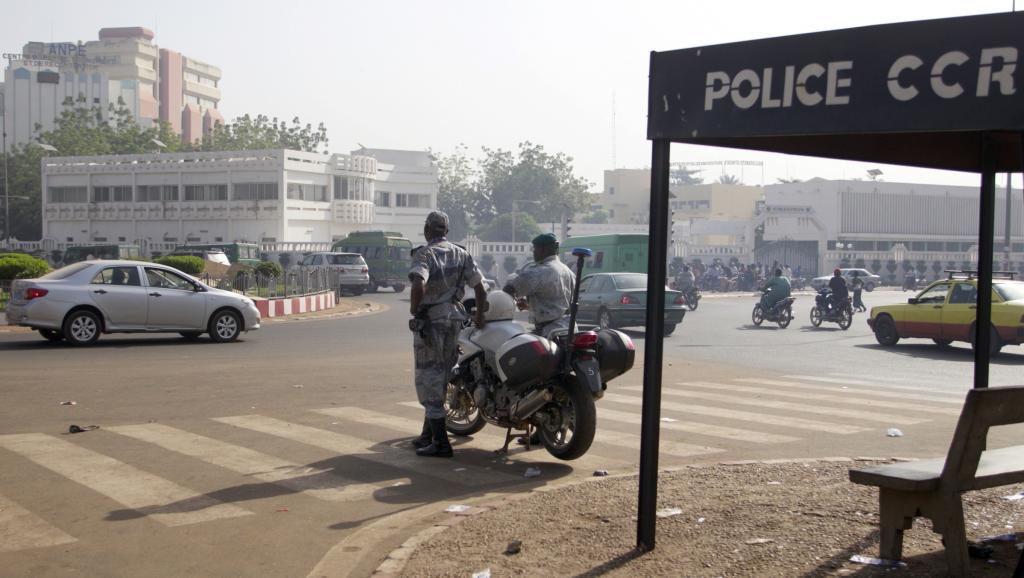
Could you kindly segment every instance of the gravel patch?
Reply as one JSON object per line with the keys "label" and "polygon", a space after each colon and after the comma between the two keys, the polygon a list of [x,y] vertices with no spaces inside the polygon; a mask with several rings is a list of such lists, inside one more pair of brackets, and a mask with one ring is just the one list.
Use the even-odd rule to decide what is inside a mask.
{"label": "gravel patch", "polygon": [[[904,538],[904,569],[890,570],[849,562],[853,554],[878,557],[878,489],[852,484],[847,477],[848,468],[883,462],[809,463],[720,465],[692,467],[660,475],[658,508],[671,515],[658,518],[656,550],[635,556],[637,477],[627,477],[596,480],[503,503],[497,509],[466,519],[420,545],[403,570],[401,576],[468,577],[489,567],[491,576],[679,576],[708,577],[875,576],[926,577],[945,575],[945,560],[941,541],[927,520],[919,517]],[[968,539],[1012,533],[1023,526],[1024,500],[1010,501],[1001,498],[1024,490],[1024,484],[964,494]],[[975,576],[1010,576],[1020,554],[1014,543],[996,542],[991,560],[971,559]],[[506,553],[513,541],[519,541],[517,554]]]}

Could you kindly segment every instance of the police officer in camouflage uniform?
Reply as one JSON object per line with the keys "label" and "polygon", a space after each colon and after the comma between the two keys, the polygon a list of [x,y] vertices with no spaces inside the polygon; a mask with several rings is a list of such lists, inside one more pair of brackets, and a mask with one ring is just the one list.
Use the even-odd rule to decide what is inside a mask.
{"label": "police officer in camouflage uniform", "polygon": [[429,457],[451,457],[453,452],[447,436],[444,403],[451,372],[457,361],[457,339],[467,314],[460,301],[466,285],[473,287],[478,305],[475,317],[476,327],[483,327],[486,297],[481,274],[468,251],[446,240],[449,222],[446,213],[433,211],[427,217],[423,232],[428,243],[414,251],[408,277],[411,284],[410,312],[426,326],[414,333],[415,384],[418,401],[426,408],[423,429],[419,438],[413,440],[417,455]]}
{"label": "police officer in camouflage uniform", "polygon": [[559,245],[555,234],[547,233],[536,236],[532,241],[534,261],[524,266],[514,277],[510,278],[504,288],[505,292],[517,298],[520,309],[530,309],[530,320],[534,325],[534,333],[549,339],[554,331],[568,329],[569,321],[569,312],[575,280],[575,274],[558,259]]}

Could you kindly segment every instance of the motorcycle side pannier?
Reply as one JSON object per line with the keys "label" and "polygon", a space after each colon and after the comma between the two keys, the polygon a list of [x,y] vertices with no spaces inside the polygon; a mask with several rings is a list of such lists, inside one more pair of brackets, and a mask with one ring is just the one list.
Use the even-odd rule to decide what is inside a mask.
{"label": "motorcycle side pannier", "polygon": [[521,334],[503,343],[494,354],[499,377],[506,386],[515,390],[523,390],[537,385],[554,376],[558,371],[558,348],[554,343],[542,337],[531,334]]}
{"label": "motorcycle side pannier", "polygon": [[633,367],[635,358],[635,347],[630,337],[622,332],[611,329],[600,329],[598,333],[597,355],[602,381],[606,383],[628,371]]}

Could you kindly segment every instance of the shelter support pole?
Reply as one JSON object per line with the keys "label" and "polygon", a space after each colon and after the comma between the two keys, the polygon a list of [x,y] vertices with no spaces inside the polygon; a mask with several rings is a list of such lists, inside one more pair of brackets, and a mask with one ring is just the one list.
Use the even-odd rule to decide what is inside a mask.
{"label": "shelter support pole", "polygon": [[651,188],[649,230],[647,302],[645,336],[641,439],[637,537],[637,549],[650,552],[655,546],[660,419],[661,385],[662,374],[669,205],[670,140],[653,140],[652,149]]}
{"label": "shelter support pole", "polygon": [[982,170],[979,218],[979,231],[977,285],[978,289],[974,360],[974,388],[988,388],[991,338],[990,334],[991,316],[995,207],[995,185],[997,166],[997,144],[990,135],[986,134],[982,136],[981,151],[981,163]]}

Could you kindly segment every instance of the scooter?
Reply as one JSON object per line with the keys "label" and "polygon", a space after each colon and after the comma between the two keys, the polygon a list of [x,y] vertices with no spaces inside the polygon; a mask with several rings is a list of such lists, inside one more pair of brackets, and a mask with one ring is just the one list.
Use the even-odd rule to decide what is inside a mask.
{"label": "scooter", "polygon": [[833,295],[827,287],[823,287],[818,292],[815,298],[816,303],[812,308],[810,312],[810,321],[814,327],[819,327],[824,321],[837,323],[842,330],[846,330],[851,326],[853,317],[852,300],[848,297],[841,303],[835,303],[829,298]]}

